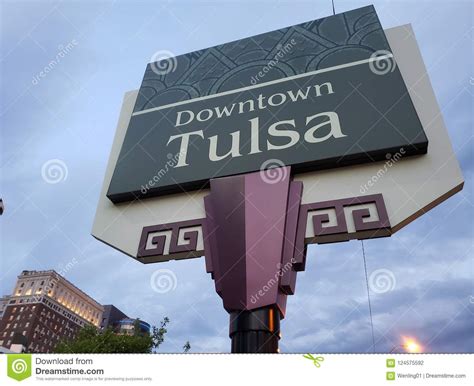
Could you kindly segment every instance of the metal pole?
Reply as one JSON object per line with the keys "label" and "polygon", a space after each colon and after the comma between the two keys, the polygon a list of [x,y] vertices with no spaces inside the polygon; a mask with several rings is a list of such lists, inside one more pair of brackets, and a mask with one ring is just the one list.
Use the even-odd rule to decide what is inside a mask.
{"label": "metal pole", "polygon": [[231,350],[232,353],[279,353],[278,345],[280,337],[280,312],[274,307],[270,306],[248,311],[237,311],[230,313],[230,336],[232,341]]}

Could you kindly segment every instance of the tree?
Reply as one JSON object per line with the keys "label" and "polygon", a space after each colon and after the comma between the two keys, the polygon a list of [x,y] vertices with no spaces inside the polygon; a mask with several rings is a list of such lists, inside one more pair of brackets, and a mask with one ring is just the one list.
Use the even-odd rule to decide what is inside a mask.
{"label": "tree", "polygon": [[166,326],[169,322],[169,318],[165,317],[160,323],[160,327],[158,328],[155,326],[152,327],[152,342],[153,340],[152,347],[153,349],[157,349],[164,341],[164,337],[167,332]]}
{"label": "tree", "polygon": [[[62,340],[55,348],[55,353],[151,353],[163,343],[167,332],[166,326],[170,321],[166,316],[160,323],[160,327],[152,326],[152,334],[143,334],[138,327],[139,323],[138,318],[135,322],[135,327],[132,335],[122,334],[117,334],[113,329],[109,328],[104,331],[101,331],[95,327],[90,325],[81,328],[75,338],[71,340]],[[183,348],[187,353],[191,347],[187,341]]]}
{"label": "tree", "polygon": [[191,348],[190,342],[188,340],[183,347],[184,353],[188,353]]}

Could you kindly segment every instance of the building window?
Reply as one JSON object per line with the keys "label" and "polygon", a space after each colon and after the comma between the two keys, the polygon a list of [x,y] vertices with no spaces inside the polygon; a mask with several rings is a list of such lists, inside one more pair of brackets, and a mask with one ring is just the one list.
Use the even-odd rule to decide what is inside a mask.
{"label": "building window", "polygon": [[25,282],[21,283],[20,288],[23,288],[25,283],[23,283]]}

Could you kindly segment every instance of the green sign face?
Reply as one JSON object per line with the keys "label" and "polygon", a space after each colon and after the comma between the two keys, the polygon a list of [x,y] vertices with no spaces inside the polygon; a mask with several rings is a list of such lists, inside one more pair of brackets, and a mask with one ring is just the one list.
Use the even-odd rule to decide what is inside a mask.
{"label": "green sign face", "polygon": [[18,381],[21,381],[31,376],[32,370],[31,366],[32,366],[31,354],[7,354],[7,376]]}
{"label": "green sign face", "polygon": [[[268,161],[292,167],[292,174],[385,160],[387,155],[403,150],[405,156],[427,153],[428,141],[374,8],[370,6],[172,58],[167,63],[157,62],[148,65],[107,194],[113,203],[204,188],[212,178],[242,174],[265,169]],[[163,71],[166,63],[171,67]]]}

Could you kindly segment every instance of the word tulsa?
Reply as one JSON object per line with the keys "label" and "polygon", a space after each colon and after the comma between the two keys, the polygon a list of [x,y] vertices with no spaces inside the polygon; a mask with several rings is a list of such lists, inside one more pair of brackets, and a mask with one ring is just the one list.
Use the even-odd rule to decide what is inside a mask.
{"label": "word tulsa", "polygon": [[[335,93],[330,81],[322,84],[314,85],[295,91],[289,90],[284,93],[275,93],[267,98],[261,94],[257,98],[239,102],[231,105],[222,107],[218,106],[213,109],[204,109],[195,114],[192,110],[178,111],[176,119],[175,127],[188,125],[194,121],[203,122],[229,117],[234,114],[240,114],[252,112],[282,105],[288,102],[292,103]],[[322,112],[314,115],[306,116],[305,125],[304,141],[311,144],[323,142],[331,138],[341,138],[346,136],[341,129],[339,118],[336,112]],[[282,150],[296,145],[301,139],[301,135],[297,128],[295,118],[276,122],[268,126],[267,133],[266,150]],[[231,140],[230,150],[224,153],[218,154],[218,135],[207,137],[209,143],[209,160],[214,162],[242,156],[240,142],[241,131],[230,132]],[[187,157],[190,140],[196,140],[198,136],[206,141],[203,130],[197,130],[170,136],[167,145],[176,140],[180,142],[179,159],[174,167],[181,167],[188,166]],[[249,119],[250,141],[250,151],[247,155],[262,153],[259,135],[261,130],[259,116]],[[272,143],[271,139],[276,137],[288,138],[285,144],[279,144]],[[329,126],[329,130],[322,129]]]}

